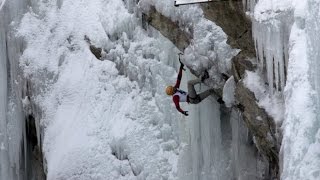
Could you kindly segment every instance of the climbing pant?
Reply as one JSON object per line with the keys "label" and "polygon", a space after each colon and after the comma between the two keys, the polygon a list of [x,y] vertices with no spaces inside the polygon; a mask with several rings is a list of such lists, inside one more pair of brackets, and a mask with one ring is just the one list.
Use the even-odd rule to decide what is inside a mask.
{"label": "climbing pant", "polygon": [[214,90],[213,89],[209,89],[199,94],[196,93],[194,86],[202,81],[200,80],[202,79],[194,79],[196,80],[192,80],[188,81],[188,92],[189,100],[191,104],[197,104],[199,103],[210,95],[214,93]]}

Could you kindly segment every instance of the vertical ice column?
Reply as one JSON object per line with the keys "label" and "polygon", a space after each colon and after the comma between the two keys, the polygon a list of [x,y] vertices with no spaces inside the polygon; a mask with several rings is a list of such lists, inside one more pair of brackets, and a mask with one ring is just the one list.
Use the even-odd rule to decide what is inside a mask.
{"label": "vertical ice column", "polygon": [[259,0],[243,0],[244,10],[248,12],[252,19],[252,29],[253,37],[255,44],[256,52],[258,63],[258,67],[261,73],[265,75],[264,79],[265,78],[269,85],[269,90],[272,94],[274,90],[278,91],[282,91],[284,89],[286,78],[286,69],[288,61],[288,46],[290,30],[293,22],[292,16],[292,12],[289,10],[283,10],[285,11],[278,10],[274,12],[276,10],[270,9],[268,11],[258,5]]}
{"label": "vertical ice column", "polygon": [[[185,175],[182,179],[199,180],[208,180],[213,179],[226,180],[230,179],[230,174],[227,168],[229,159],[228,154],[228,149],[226,152],[222,145],[222,137],[219,105],[213,97],[208,97],[199,104],[195,105],[191,104],[186,108],[190,111],[190,115],[187,119],[190,128],[189,155],[184,155],[189,158],[189,160],[191,173],[187,176]],[[208,88],[204,84],[200,84],[196,86],[197,92],[201,92]],[[189,73],[187,76],[189,80],[197,78]]]}
{"label": "vertical ice column", "polygon": [[[319,11],[320,3],[316,1],[312,0],[308,0],[308,11],[311,15],[307,17],[306,22],[306,31],[308,39],[307,50],[308,48],[308,59],[310,59],[310,80],[314,89],[315,89],[315,92],[318,92],[315,96],[317,107],[316,107],[319,111],[320,107],[320,99],[319,95],[320,89],[320,49],[320,35],[319,37],[320,31],[320,22],[319,20],[320,16]],[[317,114],[317,118],[319,121],[320,117],[320,115],[318,112]]]}
{"label": "vertical ice column", "polygon": [[215,102],[209,99],[206,99],[198,105],[193,105],[192,110],[192,117],[191,128],[192,132],[191,139],[191,144],[193,168],[193,179],[212,179],[212,177],[221,177],[219,179],[228,179],[225,175],[225,167],[222,163],[224,159],[220,159],[224,153],[221,146],[221,139],[220,118],[219,105],[216,105]]}
{"label": "vertical ice column", "polygon": [[14,36],[14,32],[13,30],[20,20],[26,9],[28,1],[16,0],[14,1],[2,1],[5,2],[0,10],[0,157],[0,179],[17,179],[15,180],[24,179],[24,173],[26,172],[25,159],[24,160],[25,154],[23,145],[25,144],[23,139],[24,129],[24,118],[21,101],[21,84],[19,80],[19,56],[21,55],[22,41]]}
{"label": "vertical ice column", "polygon": [[[208,97],[207,99],[196,105],[190,104],[185,108],[190,111],[190,116],[186,119],[188,122],[190,130],[190,138],[188,146],[182,150],[180,161],[180,170],[182,167],[182,173],[179,174],[180,179],[195,180],[218,180],[241,179],[246,179],[251,180],[262,179],[266,174],[268,166],[267,162],[264,162],[257,152],[251,136],[248,131],[240,114],[234,110],[228,108],[222,107],[216,101],[213,97]],[[204,84],[196,86],[197,92],[202,92],[207,88]],[[196,78],[188,73],[188,79]],[[186,85],[186,82],[181,83]]]}
{"label": "vertical ice column", "polygon": [[286,70],[288,59],[288,43],[289,39],[290,29],[292,22],[290,18],[287,13],[290,12],[285,12],[282,16],[275,19],[269,21],[271,22],[262,22],[255,20],[253,20],[252,28],[253,36],[255,44],[257,56],[259,69],[262,74],[266,74],[266,79],[269,85],[269,90],[272,94],[275,87],[276,91],[281,91],[284,89],[286,78]]}
{"label": "vertical ice column", "polygon": [[230,119],[231,131],[226,133],[232,133],[231,148],[231,165],[233,176],[233,178],[238,179],[254,180],[267,178],[266,177],[268,169],[268,163],[263,161],[261,156],[259,156],[258,152],[255,146],[251,135],[249,132],[249,130],[245,124],[240,113],[233,109],[230,113]]}
{"label": "vertical ice column", "polygon": [[7,67],[6,40],[6,35],[4,22],[4,14],[3,10],[0,9],[0,179],[11,179],[11,177],[9,177],[9,172],[8,172],[10,168],[9,160],[7,136],[7,119],[6,115],[7,109]]}

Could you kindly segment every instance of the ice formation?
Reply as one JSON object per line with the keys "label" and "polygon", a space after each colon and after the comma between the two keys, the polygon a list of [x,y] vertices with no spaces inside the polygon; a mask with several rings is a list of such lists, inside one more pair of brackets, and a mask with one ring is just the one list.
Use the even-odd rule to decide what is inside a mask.
{"label": "ice formation", "polygon": [[224,101],[226,106],[230,108],[235,104],[235,99],[234,95],[235,91],[235,83],[234,78],[232,75],[226,82],[223,88],[223,101]]}
{"label": "ice formation", "polygon": [[[220,118],[219,107],[214,99],[209,99],[201,105],[188,108],[195,117],[185,119],[180,117],[170,104],[170,99],[163,94],[165,84],[173,83],[176,75],[174,69],[178,65],[176,49],[155,31],[146,32],[138,26],[139,20],[127,11],[135,13],[128,0],[125,4],[119,1],[104,2],[96,1],[74,3],[70,1],[63,1],[40,3],[35,10],[25,14],[20,25],[17,35],[24,38],[27,44],[20,61],[25,78],[37,83],[31,88],[40,94],[30,98],[30,103],[34,103],[42,109],[41,124],[43,128],[43,145],[48,179],[65,178],[98,178],[108,177],[112,179],[126,179],[134,177],[156,179],[160,177],[171,179],[181,178],[204,179],[217,176],[228,179],[232,176],[243,177],[252,176],[256,169],[247,167],[243,169],[238,167],[240,157],[244,151],[230,151],[232,142],[237,147],[246,149],[229,136],[230,123],[239,119]],[[190,51],[189,56],[197,53],[202,56],[206,56],[204,47],[213,48],[207,52],[218,58],[227,60],[221,64],[221,69],[228,69],[228,60],[239,50],[232,50],[226,43],[226,37],[220,29],[212,23],[201,20],[204,26],[199,26],[199,31],[206,30],[204,34],[199,34],[199,39],[208,39],[206,43]],[[86,35],[95,46],[103,47],[105,61],[99,61],[90,52],[88,42],[84,41]],[[252,166],[258,167],[259,160],[249,158]],[[191,9],[186,19],[190,19],[193,12],[200,12],[198,8]],[[252,169],[252,173],[247,174],[240,173]],[[208,32],[213,31],[217,34],[218,38]],[[235,132],[239,125],[232,128]],[[239,131],[234,137],[240,136]],[[255,157],[252,151],[250,157]],[[198,69],[204,68],[206,63]],[[195,59],[188,61],[193,63]]]}
{"label": "ice formation", "polygon": [[[319,171],[318,169],[320,162],[315,149],[319,149],[319,130],[317,110],[319,105],[318,70],[318,64],[319,50],[317,40],[319,32],[319,15],[317,10],[319,7],[319,2],[314,0],[302,1],[291,0],[273,1],[259,0],[261,1],[248,1],[247,4],[254,4],[254,9],[251,8],[249,13],[253,19],[253,34],[256,46],[260,74],[265,72],[266,76],[265,78],[268,83],[269,89],[268,96],[272,98],[275,94],[280,94],[279,100],[283,97],[283,102],[284,113],[275,113],[283,117],[282,129],[283,131],[283,138],[281,152],[282,159],[281,164],[282,168],[281,179],[319,179]],[[253,84],[251,80],[251,85],[247,84],[257,96],[259,91],[253,89]],[[265,107],[269,114],[273,113]]]}
{"label": "ice formation", "polygon": [[188,6],[189,7],[183,6],[179,7],[169,6],[172,1],[168,0],[162,1],[155,1],[143,0],[138,3],[147,13],[150,6],[154,6],[159,12],[168,17],[173,21],[176,21],[188,32],[191,26],[193,37],[192,43],[184,50],[184,57],[183,61],[189,68],[193,70],[193,73],[199,76],[206,69],[207,69],[212,78],[211,77],[212,82],[209,83],[211,87],[222,88],[224,81],[222,78],[221,73],[226,73],[231,67],[231,60],[240,50],[231,48],[226,42],[227,41],[227,37],[220,27],[215,24],[215,23],[204,18],[202,10],[198,5]]}
{"label": "ice formation", "polygon": [[[199,105],[183,107],[190,111],[190,117],[186,118],[177,113],[170,100],[163,92],[165,86],[174,82],[178,65],[177,56],[178,50],[154,29],[150,28],[146,31],[140,27],[139,10],[146,11],[152,6],[191,33],[190,27],[193,26],[194,40],[186,50],[183,61],[198,75],[208,67],[211,76],[216,77],[212,86],[222,86],[224,82],[218,74],[229,70],[231,58],[237,54],[240,50],[230,48],[226,41],[227,37],[220,28],[213,23],[203,18],[202,10],[198,5],[174,7],[172,1],[140,0],[137,6],[134,0],[119,1],[115,0],[106,1],[96,0],[75,2],[70,0],[44,1],[39,2],[5,1],[1,0],[0,6],[0,179],[22,179],[26,176],[19,167],[25,167],[22,141],[25,135],[24,128],[24,116],[33,113],[37,118],[37,134],[43,146],[47,179],[106,179],[160,179],[262,179],[268,172],[263,172],[266,168],[253,146],[253,141],[241,118],[241,113],[220,106],[212,96]],[[295,0],[268,1],[243,0],[245,9],[253,22],[253,35],[256,47],[258,72],[247,72],[244,82],[249,89],[254,92],[259,104],[283,127],[282,161],[282,179],[319,179],[319,130],[317,110],[319,106],[319,30],[319,2],[315,0],[302,2]],[[235,86],[230,78],[224,89],[224,100],[229,108],[234,102],[233,91]],[[90,38],[90,43],[103,49],[103,61],[98,60],[91,52],[85,37]],[[186,71],[182,84],[196,77]],[[198,92],[209,88],[203,85],[197,86]],[[26,94],[27,86],[32,93],[30,97]],[[28,79],[28,87],[22,79]],[[29,12],[25,14],[27,3]]]}
{"label": "ice formation", "polygon": [[13,29],[17,27],[17,23],[26,10],[26,2],[20,1],[0,1],[0,103],[0,175],[0,179],[23,179],[28,168],[27,159],[25,139],[25,126],[21,100],[20,98],[24,88],[19,75],[20,73],[18,66],[20,53],[24,47],[21,39],[15,37]]}

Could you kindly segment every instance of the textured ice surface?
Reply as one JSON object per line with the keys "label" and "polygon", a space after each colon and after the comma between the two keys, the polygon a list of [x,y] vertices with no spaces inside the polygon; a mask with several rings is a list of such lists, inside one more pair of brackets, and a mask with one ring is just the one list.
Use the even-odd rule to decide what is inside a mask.
{"label": "textured ice surface", "polygon": [[6,31],[4,24],[4,19],[3,15],[4,15],[1,11],[0,13],[0,141],[1,145],[0,154],[1,160],[0,167],[0,171],[1,177],[6,178],[8,178],[8,174],[9,165],[8,158],[9,154],[8,153],[7,124],[7,120],[6,116],[7,112],[7,69],[6,52],[5,35],[6,35],[5,31]]}
{"label": "textured ice surface", "polygon": [[[31,102],[42,108],[43,114],[41,125],[44,129],[43,148],[48,170],[48,179],[136,179],[175,179],[179,178],[200,179],[228,179],[241,176],[250,169],[256,172],[251,166],[258,167],[253,151],[251,151],[249,166],[242,169],[237,166],[240,162],[238,157],[248,157],[244,151],[252,149],[236,144],[237,137],[243,135],[238,133],[233,134],[234,138],[230,135],[231,123],[240,121],[238,116],[231,121],[227,116],[220,119],[219,104],[211,97],[199,105],[192,106],[182,105],[191,114],[189,118],[182,117],[174,108],[170,98],[163,92],[165,85],[175,83],[178,51],[157,32],[151,29],[147,32],[138,27],[138,19],[129,11],[136,11],[127,4],[134,4],[126,0],[126,6],[121,0],[103,1],[98,0],[76,2],[67,0],[63,1],[41,2],[37,11],[27,13],[24,17],[17,34],[25,39],[27,47],[20,60],[25,77],[36,83],[35,88],[40,89],[40,94],[31,98]],[[186,12],[180,9],[180,17],[186,21],[201,20],[196,29],[196,42],[189,50],[188,56],[190,64],[198,60],[201,65],[195,67],[200,73],[210,62],[205,56],[221,61],[216,61],[221,70],[226,70],[230,64],[230,60],[238,51],[230,48],[226,43],[226,36],[218,26],[203,19],[199,8],[190,7]],[[104,61],[97,60],[90,51],[88,43],[83,39],[87,35],[93,44],[104,49]],[[169,2],[155,1],[163,6],[156,6],[164,11]],[[182,85],[186,88],[186,80],[196,78],[185,74]],[[239,151],[230,151],[232,141],[235,147],[241,147]],[[240,125],[235,125],[233,129],[236,133]],[[201,91],[207,88],[202,85],[198,90]],[[170,13],[177,13],[174,8]]]}
{"label": "textured ice surface", "polygon": [[320,179],[319,169],[320,161],[319,155],[320,139],[319,133],[320,131],[318,109],[319,111],[319,78],[318,74],[319,64],[319,37],[315,34],[319,34],[319,1],[310,0],[298,3],[294,13],[295,21],[290,38],[290,55],[288,70],[288,79],[286,89],[286,119],[283,126],[284,134],[282,151],[284,159],[283,162],[284,168],[282,178],[286,180],[293,179]]}
{"label": "textured ice surface", "polygon": [[26,145],[23,141],[25,130],[24,117],[20,98],[23,90],[22,84],[20,84],[21,80],[19,76],[18,60],[22,49],[22,41],[14,36],[14,30],[17,26],[18,23],[26,8],[26,2],[18,0],[14,1],[0,1],[0,157],[0,179],[23,179],[26,171],[27,166],[25,163],[25,150]]}
{"label": "textured ice surface", "polygon": [[268,114],[278,123],[282,122],[284,118],[284,103],[283,99],[282,94],[278,93],[273,93],[271,94],[268,90],[268,86],[264,85],[264,80],[260,77],[259,73],[249,72],[251,71],[246,71],[246,75],[244,79],[244,83],[247,88],[254,93],[255,97],[256,98],[258,102],[257,102],[260,107],[265,109]]}
{"label": "textured ice surface", "polygon": [[[178,124],[181,118],[172,107],[167,105],[171,101],[163,92],[165,84],[172,83],[176,74],[174,68],[168,66],[164,63],[171,61],[167,55],[174,49],[171,43],[163,43],[163,40],[151,38],[137,25],[138,21],[133,14],[129,14],[122,1],[95,1],[76,2],[70,1],[63,1],[59,10],[54,2],[40,4],[40,15],[31,12],[25,15],[21,24],[18,35],[23,37],[27,43],[27,48],[24,52],[20,62],[24,69],[24,75],[41,87],[44,92],[30,99],[42,108],[44,115],[40,124],[45,127],[43,148],[48,170],[48,179],[131,179],[138,178],[157,179],[161,178],[172,179],[177,178],[177,161],[179,146]],[[83,38],[86,34],[94,44],[104,48],[106,52],[104,61],[98,61],[89,50],[89,46]]]}
{"label": "textured ice surface", "polygon": [[[265,78],[269,86],[268,95],[281,93],[284,98],[284,120],[282,125],[283,133],[283,139],[281,151],[283,172],[282,170],[281,179],[319,179],[319,170],[318,168],[320,163],[319,154],[315,149],[319,149],[319,118],[318,114],[319,104],[319,84],[318,80],[319,70],[319,37],[319,1],[313,0],[304,1],[292,0],[273,1],[259,0],[254,10],[250,9],[250,14],[253,18],[253,34],[256,44],[256,49],[259,62],[259,71],[267,74]],[[259,96],[258,89],[253,90],[258,83],[249,82],[249,79],[253,80],[254,74],[250,74],[251,78],[247,79],[247,86]],[[247,4],[252,4],[253,1],[247,1]],[[275,106],[270,106],[271,111]],[[255,77],[260,77],[256,73]],[[268,107],[265,107],[269,113]]]}

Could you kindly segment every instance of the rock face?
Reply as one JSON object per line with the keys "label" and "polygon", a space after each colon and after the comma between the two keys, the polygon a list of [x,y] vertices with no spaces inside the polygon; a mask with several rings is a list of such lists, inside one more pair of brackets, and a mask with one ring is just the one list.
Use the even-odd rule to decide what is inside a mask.
{"label": "rock face", "polygon": [[[252,38],[251,20],[246,17],[241,0],[235,1],[213,2],[201,5],[204,12],[205,17],[219,25],[228,36],[228,44],[235,48],[241,49],[241,52],[232,59],[232,69],[230,73],[235,77],[236,83],[235,96],[237,104],[236,108],[240,109],[243,114],[243,118],[248,128],[254,137],[255,143],[259,151],[269,162],[269,173],[272,178],[278,178],[279,166],[279,146],[278,142],[281,142],[276,135],[276,127],[273,119],[266,112],[266,111],[258,106],[257,101],[253,93],[249,89],[245,87],[242,81],[246,70],[253,71],[256,69],[256,57],[254,45]],[[146,23],[152,26],[158,30],[166,37],[170,40],[181,50],[187,47],[189,43],[192,39],[192,35],[188,34],[180,29],[182,29],[177,23],[173,22],[168,18],[162,15],[153,8],[146,14],[144,14],[142,18],[144,23]]]}
{"label": "rock face", "polygon": [[278,163],[279,161],[278,156],[278,152],[277,137],[275,136],[276,132],[274,121],[265,111],[265,110],[259,107],[256,102],[257,102],[253,93],[249,89],[244,86],[243,82],[240,81],[236,86],[235,97],[241,103],[237,105],[241,110],[243,112],[244,120],[247,126],[254,137],[255,143],[259,151],[268,159],[270,166],[270,171],[272,169],[271,176],[277,176],[278,171],[279,167]]}
{"label": "rock face", "polygon": [[202,4],[202,9],[206,18],[214,22],[223,29],[228,36],[228,43],[231,47],[241,49],[242,53],[249,57],[254,57],[255,53],[254,44],[252,38],[252,33],[251,22],[246,16],[243,10],[243,5],[242,1],[238,0],[239,1],[218,2],[214,2],[210,3]]}
{"label": "rock face", "polygon": [[178,49],[182,51],[189,45],[191,38],[192,40],[192,35],[185,32],[185,31],[181,30],[177,22],[174,22],[170,20],[170,19],[159,13],[158,13],[154,7],[151,7],[149,12],[147,13],[149,14],[142,14],[142,18],[143,26],[146,30],[146,26],[149,25],[153,26],[154,28],[158,30],[166,37],[175,44]]}
{"label": "rock face", "polygon": [[26,136],[27,142],[26,140],[27,156],[26,160],[27,166],[27,170],[26,175],[27,179],[43,180],[47,178],[44,172],[43,157],[43,155],[41,149],[38,144],[38,140],[37,137],[35,120],[34,116],[30,114],[26,119]]}

